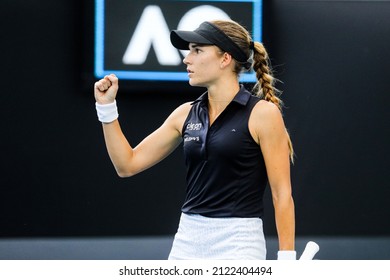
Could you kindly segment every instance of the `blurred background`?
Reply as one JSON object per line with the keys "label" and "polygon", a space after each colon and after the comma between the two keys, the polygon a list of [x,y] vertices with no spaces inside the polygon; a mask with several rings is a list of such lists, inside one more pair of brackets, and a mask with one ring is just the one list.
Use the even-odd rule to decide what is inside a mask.
{"label": "blurred background", "polygon": [[[1,22],[1,78],[0,197],[0,259],[166,259],[173,237],[176,232],[185,191],[185,167],[180,147],[165,160],[152,168],[131,178],[121,179],[117,176],[106,152],[100,123],[97,119],[93,99],[95,21],[93,0],[78,1],[74,0],[38,1],[3,0]],[[299,255],[307,241],[314,240],[321,246],[318,259],[390,259],[390,242],[389,125],[390,81],[389,77],[390,55],[390,1],[302,1],[275,0],[263,2],[262,39],[269,52],[276,77],[283,82],[277,85],[283,92],[285,122],[295,147],[296,159],[291,171],[296,211],[297,250]],[[205,89],[191,87],[185,82],[141,81],[120,81],[120,92],[117,98],[122,128],[132,145],[136,144],[160,125],[176,106],[198,97]],[[277,244],[271,197],[268,190],[265,197],[264,229],[268,243],[268,259],[276,258]]]}

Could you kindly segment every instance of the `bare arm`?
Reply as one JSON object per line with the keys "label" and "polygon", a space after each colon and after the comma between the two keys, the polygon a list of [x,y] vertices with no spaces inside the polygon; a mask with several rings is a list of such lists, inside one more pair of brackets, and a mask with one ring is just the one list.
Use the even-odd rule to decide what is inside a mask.
{"label": "bare arm", "polygon": [[[117,172],[120,177],[128,177],[136,174],[152,166],[162,160],[174,150],[181,143],[181,128],[189,111],[190,105],[187,103],[177,108],[157,130],[152,133],[134,148],[128,142],[122,131],[118,120],[108,123],[102,124],[106,146],[111,160]],[[110,75],[99,81],[95,85],[95,98],[98,103],[103,104],[112,103],[115,99],[118,88],[118,80],[115,76]]]}
{"label": "bare arm", "polygon": [[288,137],[280,111],[274,104],[264,101],[260,101],[255,107],[250,119],[249,124],[250,129],[253,136],[260,145],[265,162],[272,195],[275,212],[275,218],[279,241],[279,250],[294,250],[295,230],[295,223],[294,204],[292,194],[290,176],[290,163],[289,156]]}

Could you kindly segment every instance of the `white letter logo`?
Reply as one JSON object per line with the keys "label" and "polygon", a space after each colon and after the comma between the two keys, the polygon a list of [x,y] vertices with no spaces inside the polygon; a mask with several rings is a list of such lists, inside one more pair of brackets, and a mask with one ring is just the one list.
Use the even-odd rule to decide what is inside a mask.
{"label": "white letter logo", "polygon": [[[158,6],[150,5],[145,8],[142,14],[122,60],[124,64],[140,65],[144,63],[151,48],[153,46],[157,58],[160,65],[169,66],[177,66],[182,62],[181,58],[177,50],[171,45],[170,38],[170,31],[167,25],[162,12]],[[185,14],[179,23],[178,28],[180,30],[194,30],[202,21],[217,19],[230,19],[226,13],[220,9],[209,5],[204,5],[192,9]],[[182,51],[183,56],[186,56],[186,51]]]}
{"label": "white letter logo", "polygon": [[150,50],[152,45],[156,54],[158,60],[161,65],[178,65],[182,62],[180,56],[175,48],[170,44],[170,31],[166,23],[161,10],[158,6],[147,6],[144,10],[142,14],[133,36],[128,46],[123,58],[123,64],[131,64],[140,65],[144,63]]}

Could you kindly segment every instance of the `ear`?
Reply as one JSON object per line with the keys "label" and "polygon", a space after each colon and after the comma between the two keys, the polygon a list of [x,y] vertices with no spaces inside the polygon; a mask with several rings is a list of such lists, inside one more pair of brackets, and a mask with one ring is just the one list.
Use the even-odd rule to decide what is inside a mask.
{"label": "ear", "polygon": [[222,69],[232,64],[233,59],[231,55],[229,53],[225,52],[224,52],[221,58],[220,68]]}

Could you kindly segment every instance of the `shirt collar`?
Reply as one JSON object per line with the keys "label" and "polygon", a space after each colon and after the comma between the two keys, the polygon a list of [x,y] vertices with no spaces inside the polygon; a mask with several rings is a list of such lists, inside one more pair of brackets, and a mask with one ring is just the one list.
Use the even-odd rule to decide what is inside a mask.
{"label": "shirt collar", "polygon": [[[232,101],[233,102],[237,103],[243,106],[245,106],[250,98],[251,94],[248,90],[247,91],[243,85],[240,85],[240,89]],[[203,104],[207,104],[208,98],[207,90],[206,92],[201,95],[201,96],[191,103],[191,105],[195,104],[196,103],[202,102]]]}

